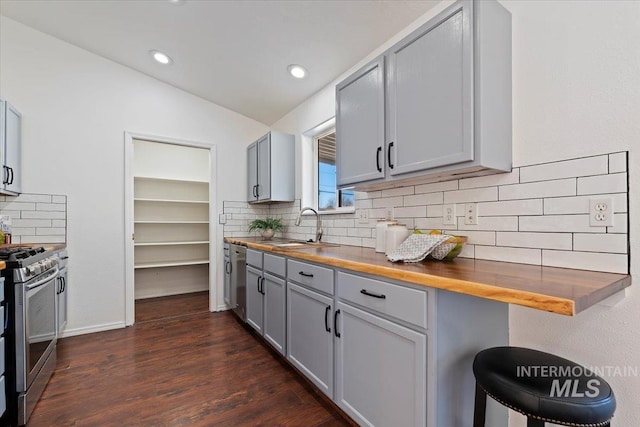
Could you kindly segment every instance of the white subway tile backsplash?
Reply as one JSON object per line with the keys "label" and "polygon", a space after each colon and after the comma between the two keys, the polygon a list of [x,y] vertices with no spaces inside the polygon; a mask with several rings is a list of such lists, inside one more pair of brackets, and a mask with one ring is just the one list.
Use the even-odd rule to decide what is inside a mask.
{"label": "white subway tile backsplash", "polygon": [[471,178],[461,179],[459,182],[459,189],[464,189],[484,187],[502,185],[519,183],[520,172],[520,168],[515,168],[509,173],[505,173]]}
{"label": "white subway tile backsplash", "polygon": [[607,227],[607,233],[622,233],[627,234],[628,232],[627,214],[614,214],[614,226],[610,227]]}
{"label": "white subway tile backsplash", "polygon": [[20,243],[37,243],[41,244],[48,243],[66,243],[65,235],[54,236],[44,235],[21,235],[20,238]]}
{"label": "white subway tile backsplash", "polygon": [[403,196],[396,196],[394,197],[390,197],[375,199],[372,200],[372,208],[389,208],[397,206],[403,206]]}
{"label": "white subway tile backsplash", "polygon": [[615,173],[617,174],[602,175],[582,178],[578,178],[578,195],[600,194],[615,193],[623,193],[627,191],[627,173]]}
{"label": "white subway tile backsplash", "polygon": [[456,203],[471,202],[496,201],[498,200],[498,191],[497,187],[488,187],[482,188],[452,191],[446,191],[444,194],[444,204]]}
{"label": "white subway tile backsplash", "polygon": [[479,259],[520,263],[537,265],[541,265],[542,263],[541,249],[511,248],[513,247],[484,246],[475,245],[475,258]]}
{"label": "white subway tile backsplash", "polygon": [[431,183],[420,185],[415,185],[415,194],[426,193],[439,192],[453,190],[458,190],[458,180],[454,181],[450,181]]}
{"label": "white subway tile backsplash", "polygon": [[[589,200],[594,196],[577,196],[573,197],[564,197],[544,199],[544,215],[557,214],[572,214],[589,213]],[[619,213],[627,212],[627,193],[619,193],[615,194],[601,195],[604,197],[612,197],[613,205],[614,212]]]}
{"label": "white subway tile backsplash", "polygon": [[22,211],[21,218],[26,219],[65,219],[66,215],[66,211]]}
{"label": "white subway tile backsplash", "polygon": [[384,190],[381,191],[381,197],[389,197],[396,196],[413,195],[414,193],[414,188],[415,187],[411,186],[409,187],[405,187],[395,188]]}
{"label": "white subway tile backsplash", "polygon": [[36,209],[39,211],[66,211],[66,205],[64,204],[42,203],[36,203]]}
{"label": "white subway tile backsplash", "polygon": [[565,251],[543,250],[543,264],[547,266],[597,271],[604,271],[624,274],[628,273],[628,255],[620,254],[599,253],[589,252]]}
{"label": "white subway tile backsplash", "polygon": [[492,231],[476,231],[464,230],[460,230],[453,233],[457,236],[467,236],[468,240],[467,245],[496,245],[496,232]]}
{"label": "white subway tile backsplash", "polygon": [[0,202],[0,211],[11,210],[17,211],[34,210],[36,209],[36,203],[30,202],[10,201],[5,202]]}
{"label": "white subway tile backsplash", "polygon": [[499,186],[499,200],[527,199],[564,196],[572,196],[576,194],[576,178],[520,184]]}
{"label": "white subway tile backsplash", "polygon": [[535,181],[545,181],[573,177],[580,177],[593,175],[606,174],[608,170],[608,155],[601,155],[603,156],[589,157],[524,167],[520,167],[520,182],[523,183]]}
{"label": "white subway tile backsplash", "polygon": [[51,203],[52,201],[52,195],[38,194],[22,194],[18,196],[20,202],[31,202],[35,203],[36,202]]}
{"label": "white subway tile backsplash", "polygon": [[605,227],[591,227],[589,221],[589,214],[583,215],[556,215],[534,216],[523,216],[519,218],[519,231],[560,232],[573,232],[596,233],[601,233],[605,232]]}
{"label": "white subway tile backsplash", "polygon": [[442,192],[435,192],[433,193],[426,193],[413,195],[404,197],[403,202],[403,206],[413,206],[434,205],[443,204],[443,197],[444,197]]}
{"label": "white subway tile backsplash", "polygon": [[530,232],[498,232],[496,236],[496,244],[499,246],[511,247],[534,248],[568,250],[572,250],[572,233],[546,233],[540,232],[536,233]]}
{"label": "white subway tile backsplash", "polygon": [[54,203],[66,203],[67,199],[67,197],[63,195],[52,195],[51,198],[51,202]]}
{"label": "white subway tile backsplash", "polygon": [[12,235],[35,235],[36,233],[36,228],[34,227],[17,227],[13,226],[11,230]]}
{"label": "white subway tile backsplash", "polygon": [[628,252],[628,242],[626,234],[581,234],[577,233],[573,235],[574,241],[573,250],[577,251],[594,252],[616,253],[620,253],[624,254]]}
{"label": "white subway tile backsplash", "polygon": [[14,219],[12,222],[12,226],[17,228],[24,227],[51,227],[51,220],[45,219]]}
{"label": "white subway tile backsplash", "polygon": [[526,199],[524,200],[516,200],[493,202],[483,202],[478,204],[478,216],[496,216],[519,215],[543,215],[543,204],[542,199]]}
{"label": "white subway tile backsplash", "polygon": [[402,218],[425,217],[427,214],[427,210],[426,206],[414,206],[410,207],[396,207],[394,210],[394,214],[395,218]]}
{"label": "white subway tile backsplash", "polygon": [[468,225],[464,224],[464,217],[458,217],[458,226],[460,230],[472,230],[495,231],[518,231],[518,216],[506,216],[504,217],[478,217],[478,225]]}
{"label": "white subway tile backsplash", "polygon": [[621,152],[619,153],[609,154],[609,168],[608,173],[613,174],[611,173],[627,172],[627,152]]}
{"label": "white subway tile backsplash", "polygon": [[[63,228],[59,228],[51,227],[49,228],[36,228],[36,230],[35,234],[38,235],[65,235],[67,229]],[[26,234],[28,233],[24,233],[22,234]]]}
{"label": "white subway tile backsplash", "polygon": [[[392,216],[411,229],[416,228],[426,231],[435,229],[470,238],[459,257],[461,257],[621,272],[626,272],[628,237],[627,216],[626,153],[614,153],[536,165],[521,165],[509,173],[447,181],[368,192],[356,192],[356,212],[347,214],[322,215],[325,242],[368,247],[374,247],[376,219]],[[252,219],[267,216],[277,216],[285,221],[286,227],[282,237],[308,240],[315,232],[315,216],[304,217],[301,227],[294,226],[294,222],[300,210],[300,200],[293,203],[255,206],[242,202],[224,202],[224,213],[232,214],[224,228],[225,235],[246,236],[247,223]],[[589,222],[589,199],[594,197],[610,197],[614,201],[614,227],[590,227]],[[462,214],[466,202],[478,204],[479,225],[465,225]],[[455,203],[458,216],[454,225],[442,225],[443,204]],[[25,220],[25,213],[32,220],[40,219],[40,211],[14,210],[16,220]],[[51,220],[50,228],[63,228],[64,218],[42,217]],[[369,221],[363,224],[357,219],[363,210],[368,211]],[[16,200],[0,198],[0,204]]]}

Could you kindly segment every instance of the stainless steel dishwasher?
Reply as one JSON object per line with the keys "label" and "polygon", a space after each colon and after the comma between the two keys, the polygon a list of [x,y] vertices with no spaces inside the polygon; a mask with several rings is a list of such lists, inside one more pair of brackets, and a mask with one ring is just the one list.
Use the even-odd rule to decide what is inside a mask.
{"label": "stainless steel dishwasher", "polygon": [[246,321],[246,247],[234,244],[230,244],[230,267],[231,306],[234,312],[244,321]]}

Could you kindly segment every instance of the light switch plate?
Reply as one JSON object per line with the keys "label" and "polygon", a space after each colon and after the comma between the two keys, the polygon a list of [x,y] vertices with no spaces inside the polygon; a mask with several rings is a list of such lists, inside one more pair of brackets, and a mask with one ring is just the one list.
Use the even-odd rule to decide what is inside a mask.
{"label": "light switch plate", "polygon": [[368,224],[369,222],[369,213],[367,209],[362,209],[358,211],[358,222],[361,224]]}
{"label": "light switch plate", "polygon": [[227,218],[226,214],[221,213],[220,215],[219,213],[219,224],[226,224],[227,220]]}
{"label": "light switch plate", "polygon": [[447,205],[443,205],[443,222],[442,220],[443,225],[456,225],[456,205],[454,204],[445,204]]}

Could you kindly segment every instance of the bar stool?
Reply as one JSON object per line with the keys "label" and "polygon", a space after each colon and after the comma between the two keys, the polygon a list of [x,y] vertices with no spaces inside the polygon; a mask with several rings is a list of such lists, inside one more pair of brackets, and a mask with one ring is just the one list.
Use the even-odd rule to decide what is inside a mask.
{"label": "bar stool", "polygon": [[479,352],[474,359],[473,370],[476,380],[476,391],[473,427],[485,427],[486,396],[488,395],[503,405],[527,416],[527,427],[544,427],[546,422],[567,426],[593,427],[598,426],[609,426],[616,407],[615,395],[608,383],[585,368],[569,360],[550,354],[530,349],[515,347],[494,347]]}

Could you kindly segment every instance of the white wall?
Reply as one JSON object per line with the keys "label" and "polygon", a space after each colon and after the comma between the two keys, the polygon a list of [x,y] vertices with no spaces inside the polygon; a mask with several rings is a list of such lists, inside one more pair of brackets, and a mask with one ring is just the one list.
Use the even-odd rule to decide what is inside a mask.
{"label": "white wall", "polygon": [[[68,332],[74,333],[124,325],[124,132],[128,131],[212,144],[217,146],[217,210],[222,213],[222,199],[235,199],[245,191],[245,146],[269,129],[262,124],[110,61],[29,28],[2,16],[0,22],[0,93],[23,113],[23,190],[29,193],[64,194],[68,196],[68,243],[70,256],[69,317]],[[222,226],[218,226],[217,236],[218,260],[222,255]],[[222,284],[217,296],[218,305],[223,305]],[[218,283],[222,283],[222,271],[217,271]]]}
{"label": "white wall", "polygon": [[[640,206],[640,37],[640,1],[527,1],[516,0],[500,2],[513,13],[513,99],[514,163],[529,164],[625,150],[630,151],[630,225],[633,282],[640,281],[640,263],[636,254],[640,252],[640,236],[637,232]],[[597,305],[575,317],[566,317],[514,306],[510,310],[510,344],[540,349],[561,355],[589,366],[607,365],[640,367],[640,295],[634,283],[621,302],[612,307]],[[334,115],[334,88],[336,83],[445,7],[444,2],[329,85],[274,124],[272,128],[296,134],[298,145],[302,133]],[[614,423],[620,426],[640,425],[640,408],[638,401],[640,377],[608,378],[618,398],[618,408]],[[510,426],[525,426],[524,418],[516,414],[510,418]]]}

